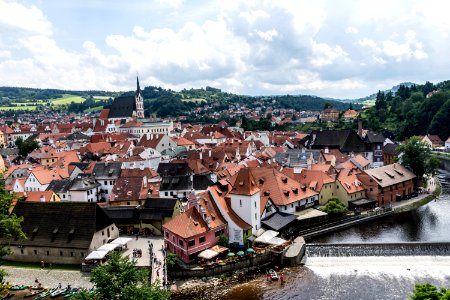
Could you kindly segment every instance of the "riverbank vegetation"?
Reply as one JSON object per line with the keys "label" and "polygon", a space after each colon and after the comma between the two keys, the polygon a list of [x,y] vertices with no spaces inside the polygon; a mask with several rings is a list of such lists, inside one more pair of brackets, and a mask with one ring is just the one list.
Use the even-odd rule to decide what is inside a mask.
{"label": "riverbank vegetation", "polygon": [[320,209],[324,212],[330,214],[328,215],[336,216],[341,215],[345,213],[347,209],[346,205],[339,199],[335,197],[331,198],[330,198],[326,204]]}
{"label": "riverbank vegetation", "polygon": [[410,297],[411,300],[446,300],[450,299],[450,289],[449,289],[442,287],[438,287],[429,283],[426,283],[422,284],[416,284],[413,293]]}

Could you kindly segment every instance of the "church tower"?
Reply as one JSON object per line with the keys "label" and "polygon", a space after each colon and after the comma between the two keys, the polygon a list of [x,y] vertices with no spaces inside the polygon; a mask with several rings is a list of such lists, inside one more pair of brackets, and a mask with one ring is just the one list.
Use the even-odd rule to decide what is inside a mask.
{"label": "church tower", "polygon": [[136,114],[137,118],[144,118],[144,105],[143,98],[141,92],[138,76],[137,78],[137,87],[135,97],[136,110]]}

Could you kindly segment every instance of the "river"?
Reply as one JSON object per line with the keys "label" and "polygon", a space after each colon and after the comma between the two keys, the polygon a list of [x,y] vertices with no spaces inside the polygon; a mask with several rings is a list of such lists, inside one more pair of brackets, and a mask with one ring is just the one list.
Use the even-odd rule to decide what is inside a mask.
{"label": "river", "polygon": [[[248,282],[228,288],[220,287],[195,295],[196,299],[212,300],[217,299],[237,300],[272,299],[407,299],[414,288],[415,283],[429,282],[441,286],[450,287],[450,256],[440,257],[433,256],[359,257],[311,257],[307,259],[305,266],[284,270],[288,282],[283,287],[278,283],[267,283],[262,276]],[[370,243],[424,241],[425,242],[450,242],[450,178],[446,172],[446,177],[441,176],[443,191],[441,197],[414,211],[391,216],[368,224],[364,224],[316,239],[312,242],[317,243],[366,242]]]}

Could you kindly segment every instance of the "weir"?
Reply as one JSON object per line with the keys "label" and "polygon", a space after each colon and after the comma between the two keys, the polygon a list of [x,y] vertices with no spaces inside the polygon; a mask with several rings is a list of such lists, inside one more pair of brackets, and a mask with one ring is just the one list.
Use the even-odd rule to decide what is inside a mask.
{"label": "weir", "polygon": [[309,257],[341,257],[364,256],[450,256],[450,242],[406,242],[401,243],[351,243],[329,244],[306,244],[306,255]]}

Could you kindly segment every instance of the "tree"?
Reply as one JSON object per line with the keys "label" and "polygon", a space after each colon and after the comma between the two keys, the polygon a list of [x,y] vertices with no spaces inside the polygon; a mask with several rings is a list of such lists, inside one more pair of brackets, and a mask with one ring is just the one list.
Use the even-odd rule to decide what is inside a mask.
{"label": "tree", "polygon": [[[23,217],[19,218],[14,214],[10,214],[9,210],[11,206],[12,196],[9,192],[5,190],[3,184],[0,187],[0,240],[9,240],[17,238],[21,239],[25,239],[26,237],[21,228],[21,224],[23,221]],[[10,253],[10,249],[8,247],[0,246],[0,263],[2,258],[6,255]],[[2,270],[0,270],[0,282],[2,282],[4,277],[7,274]]]}
{"label": "tree", "polygon": [[172,267],[176,266],[177,262],[177,258],[176,254],[172,253],[173,252],[168,252],[166,256],[166,262],[168,267]]}
{"label": "tree", "polygon": [[446,300],[450,299],[450,289],[443,288],[439,288],[429,283],[426,283],[422,284],[416,284],[415,287],[413,294],[410,297],[411,300]]}
{"label": "tree", "polygon": [[34,150],[39,148],[39,144],[37,141],[28,139],[24,141],[23,140],[22,138],[18,138],[15,143],[19,151],[19,154],[24,157],[27,157],[29,153],[30,153]]}
{"label": "tree", "polygon": [[74,298],[77,299],[110,299],[133,300],[143,299],[160,300],[164,300],[169,299],[170,293],[166,290],[161,288],[158,283],[148,284],[148,270],[135,267],[136,262],[117,252],[112,252],[108,257],[108,262],[97,267],[92,271],[91,280],[95,285],[96,291],[93,296],[86,292],[81,293]]}
{"label": "tree", "polygon": [[414,136],[409,139],[407,143],[402,145],[399,145],[398,150],[400,154],[399,159],[400,163],[412,171],[416,176],[416,183],[422,181],[424,175],[434,175],[436,172],[440,162],[436,162],[437,159],[432,156],[430,147],[425,143],[420,141],[417,137]]}
{"label": "tree", "polygon": [[331,103],[330,102],[326,102],[324,105],[324,110],[330,108],[332,108],[333,107]]}
{"label": "tree", "polygon": [[339,198],[333,197],[334,198],[330,198],[326,204],[326,205],[321,208],[322,211],[327,213],[331,215],[337,215],[345,213],[347,209],[346,205],[342,202],[341,202]]}
{"label": "tree", "polygon": [[223,235],[222,234],[219,238],[218,243],[220,246],[229,247],[229,240],[227,236]]}

